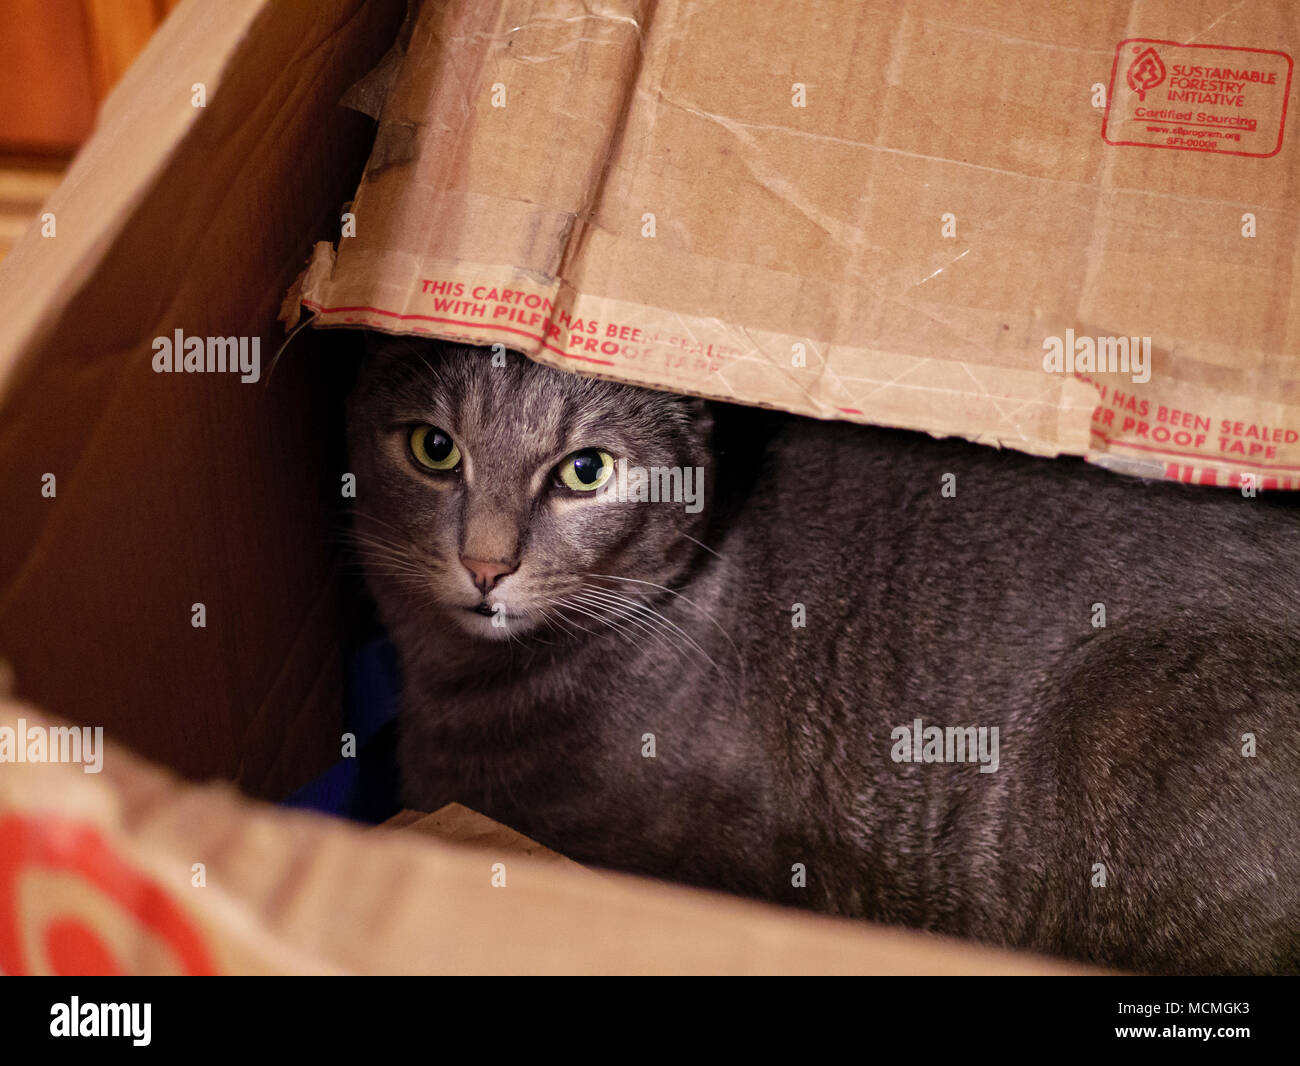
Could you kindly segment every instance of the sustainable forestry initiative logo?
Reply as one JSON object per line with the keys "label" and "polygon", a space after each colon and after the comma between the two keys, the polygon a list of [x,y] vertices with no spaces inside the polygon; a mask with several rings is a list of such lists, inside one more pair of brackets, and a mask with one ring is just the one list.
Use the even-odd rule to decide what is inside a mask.
{"label": "sustainable forestry initiative logo", "polygon": [[1145,101],[1146,92],[1157,87],[1164,82],[1167,72],[1164,64],[1154,48],[1150,47],[1138,55],[1129,66],[1126,77],[1129,88],[1137,93],[1140,100]]}
{"label": "sustainable forestry initiative logo", "polygon": [[1249,47],[1131,38],[1117,44],[1107,95],[1101,136],[1106,143],[1260,157],[1270,157],[1281,150],[1293,67],[1292,58],[1285,52]]}

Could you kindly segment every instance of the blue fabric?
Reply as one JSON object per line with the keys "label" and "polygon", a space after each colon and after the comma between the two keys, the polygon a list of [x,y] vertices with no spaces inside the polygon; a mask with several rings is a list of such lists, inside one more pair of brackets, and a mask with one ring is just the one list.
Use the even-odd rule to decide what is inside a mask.
{"label": "blue fabric", "polygon": [[395,649],[385,636],[369,642],[354,653],[346,669],[344,720],[345,731],[356,736],[356,757],[344,758],[283,801],[284,806],[309,809],[365,822],[379,823],[400,810],[397,788],[396,746],[396,722],[401,686],[400,669]]}

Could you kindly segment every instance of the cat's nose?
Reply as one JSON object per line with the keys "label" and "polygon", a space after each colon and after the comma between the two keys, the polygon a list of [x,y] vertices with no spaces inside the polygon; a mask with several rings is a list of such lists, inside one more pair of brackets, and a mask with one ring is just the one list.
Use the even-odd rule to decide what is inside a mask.
{"label": "cat's nose", "polygon": [[517,563],[506,563],[482,561],[462,556],[459,560],[469,573],[475,585],[481,593],[485,594],[498,583],[501,578],[517,570]]}

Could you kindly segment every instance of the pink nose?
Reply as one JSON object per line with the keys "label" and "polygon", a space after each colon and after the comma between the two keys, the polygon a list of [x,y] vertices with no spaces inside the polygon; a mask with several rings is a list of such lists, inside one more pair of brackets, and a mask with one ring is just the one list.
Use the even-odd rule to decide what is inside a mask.
{"label": "pink nose", "polygon": [[475,585],[481,593],[485,594],[498,583],[501,578],[517,570],[517,564],[490,562],[473,559],[461,556],[460,561],[470,575]]}

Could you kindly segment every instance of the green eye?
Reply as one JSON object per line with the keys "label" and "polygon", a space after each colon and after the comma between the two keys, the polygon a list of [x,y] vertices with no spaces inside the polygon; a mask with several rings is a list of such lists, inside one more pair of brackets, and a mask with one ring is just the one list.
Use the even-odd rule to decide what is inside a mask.
{"label": "green eye", "polygon": [[614,462],[610,454],[602,450],[593,448],[579,451],[570,455],[560,464],[559,471],[560,480],[567,487],[576,491],[594,491],[606,483],[614,471]]}
{"label": "green eye", "polygon": [[450,471],[458,465],[461,459],[461,453],[449,434],[437,427],[426,424],[414,427],[410,435],[410,449],[416,460],[425,468],[436,471]]}

